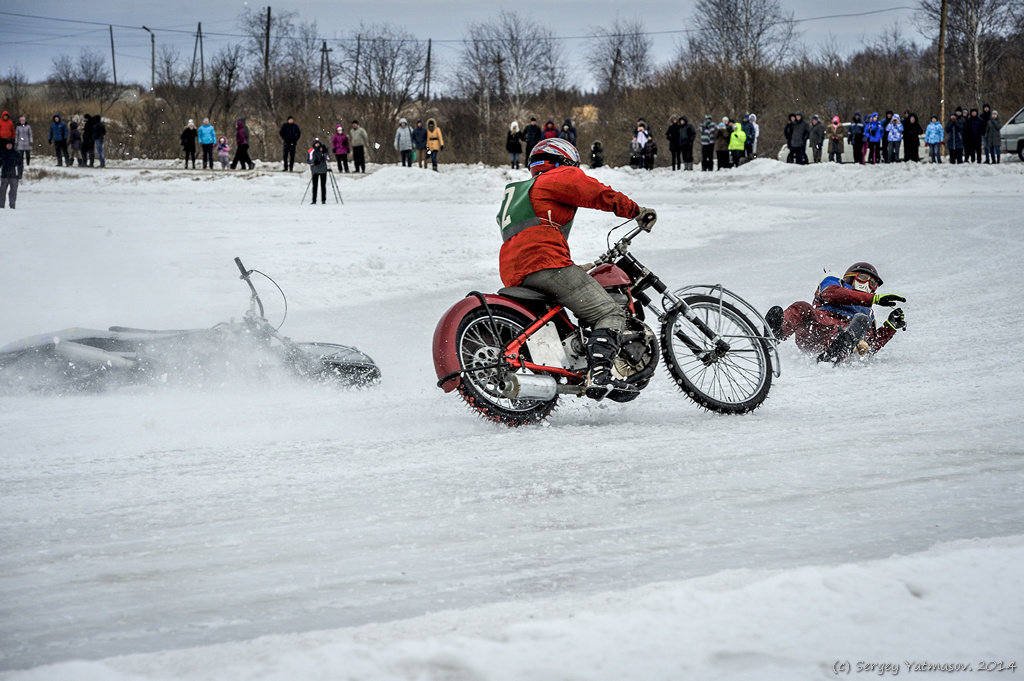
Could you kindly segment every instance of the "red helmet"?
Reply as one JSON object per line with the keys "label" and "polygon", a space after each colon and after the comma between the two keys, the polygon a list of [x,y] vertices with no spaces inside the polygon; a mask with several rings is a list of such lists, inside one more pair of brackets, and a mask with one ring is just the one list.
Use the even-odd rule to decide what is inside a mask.
{"label": "red helmet", "polygon": [[878,273],[877,269],[869,263],[865,262],[856,262],[847,268],[846,272],[843,277],[843,281],[850,284],[858,273],[870,275],[876,282],[876,286],[881,286],[883,282]]}
{"label": "red helmet", "polygon": [[532,149],[528,161],[528,165],[532,175],[536,176],[541,173],[559,166],[567,166],[578,167],[580,163],[580,155],[575,146],[568,141],[560,138],[549,138],[541,141]]}

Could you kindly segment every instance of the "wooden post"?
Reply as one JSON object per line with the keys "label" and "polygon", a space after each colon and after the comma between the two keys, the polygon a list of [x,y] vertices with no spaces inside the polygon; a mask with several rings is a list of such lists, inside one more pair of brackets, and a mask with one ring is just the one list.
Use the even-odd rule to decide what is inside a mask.
{"label": "wooden post", "polygon": [[114,45],[114,39],[113,34],[112,25],[109,25],[111,48],[112,67],[113,77],[113,82],[115,86],[117,85],[116,66],[115,54]]}
{"label": "wooden post", "polygon": [[938,71],[940,95],[940,123],[944,128],[946,124],[945,115],[945,97],[946,93],[945,84],[945,61],[946,39],[946,32],[948,5],[948,0],[942,0],[941,7],[938,53]]}

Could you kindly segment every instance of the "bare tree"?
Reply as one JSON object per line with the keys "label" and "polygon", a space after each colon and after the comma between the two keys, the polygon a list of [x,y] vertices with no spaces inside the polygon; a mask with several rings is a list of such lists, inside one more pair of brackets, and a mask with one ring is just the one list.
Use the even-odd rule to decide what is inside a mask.
{"label": "bare tree", "polygon": [[258,60],[249,64],[248,73],[250,82],[263,98],[265,105],[273,117],[277,117],[278,99],[276,89],[279,67],[283,64],[288,42],[294,39],[294,12],[282,12],[274,15],[268,6],[256,12],[246,9],[241,18],[242,29],[249,39],[252,51]]}
{"label": "bare tree", "polygon": [[618,17],[610,28],[595,29],[597,39],[592,42],[586,60],[601,92],[611,93],[623,89],[642,87],[650,83],[654,74],[652,69],[651,58],[652,39],[647,35],[643,22],[638,17],[628,21]]}
{"label": "bare tree", "polygon": [[215,108],[219,102],[224,111],[230,113],[235,105],[242,78],[243,64],[243,51],[240,45],[234,44],[222,48],[212,60],[210,70],[210,78],[209,82],[213,92],[213,96],[207,112],[207,117],[212,117]]}
{"label": "bare tree", "polygon": [[182,64],[179,50],[165,44],[161,49],[158,60],[156,73],[158,85],[165,87],[169,86],[177,88],[183,87],[189,82],[189,74]]}
{"label": "bare tree", "polygon": [[365,97],[366,115],[375,119],[393,121],[400,111],[412,102],[422,80],[422,72],[426,57],[426,45],[405,29],[389,24],[379,25],[361,25],[354,34],[353,38],[343,43],[345,69],[354,93]]}
{"label": "bare tree", "polygon": [[[1002,38],[1019,26],[1024,17],[1024,2],[1020,0],[947,0],[946,35],[948,53],[961,71],[965,86],[971,99],[979,106],[986,93],[986,81],[990,74],[999,64],[1009,48],[1009,43]],[[942,0],[920,0],[918,19],[919,26],[927,37],[936,38],[939,32],[942,13]]]}
{"label": "bare tree", "polygon": [[52,58],[53,69],[49,77],[49,83],[54,95],[77,102],[88,100],[97,101],[101,108],[101,113],[119,97],[121,88],[112,82],[110,72],[106,67],[104,53],[82,48],[77,60],[73,60],[67,55],[61,55]]}
{"label": "bare tree", "polygon": [[491,103],[514,117],[519,117],[525,113],[531,99],[544,89],[564,87],[564,71],[551,69],[551,64],[560,61],[560,49],[551,31],[516,13],[502,11],[495,20],[470,25],[455,79],[456,89],[465,96],[473,98],[487,110],[485,117],[489,117]]}
{"label": "bare tree", "polygon": [[28,81],[23,71],[17,66],[10,66],[3,80],[3,100],[8,108],[14,111],[20,110],[22,100],[26,97],[28,90]]}
{"label": "bare tree", "polygon": [[687,40],[689,58],[704,66],[713,66],[713,70],[724,71],[739,77],[740,99],[735,104],[746,111],[756,111],[767,94],[762,86],[763,75],[769,70],[777,68],[789,58],[794,44],[794,23],[792,13],[784,13],[779,0],[705,0],[692,20],[697,30]]}

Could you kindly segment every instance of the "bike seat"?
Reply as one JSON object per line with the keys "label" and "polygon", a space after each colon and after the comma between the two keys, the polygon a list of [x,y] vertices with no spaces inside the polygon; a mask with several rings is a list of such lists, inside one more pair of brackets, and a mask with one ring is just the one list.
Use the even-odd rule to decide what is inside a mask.
{"label": "bike seat", "polygon": [[511,287],[503,287],[496,292],[500,295],[519,300],[538,302],[549,302],[554,300],[546,294],[531,288],[520,286],[515,286]]}

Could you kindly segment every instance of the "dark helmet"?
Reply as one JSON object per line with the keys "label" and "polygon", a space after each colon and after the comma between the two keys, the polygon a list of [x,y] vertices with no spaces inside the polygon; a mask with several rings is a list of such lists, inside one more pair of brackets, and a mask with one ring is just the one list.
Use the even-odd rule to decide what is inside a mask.
{"label": "dark helmet", "polygon": [[529,169],[533,176],[562,165],[576,167],[580,166],[580,155],[575,146],[568,141],[560,138],[549,138],[543,140],[533,147],[528,162]]}
{"label": "dark helmet", "polygon": [[867,274],[874,278],[878,286],[882,286],[883,282],[878,273],[877,269],[869,263],[865,262],[856,262],[847,268],[846,272],[843,276],[843,281],[849,284],[851,284],[856,274],[860,273]]}

